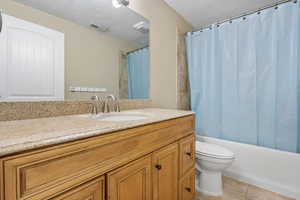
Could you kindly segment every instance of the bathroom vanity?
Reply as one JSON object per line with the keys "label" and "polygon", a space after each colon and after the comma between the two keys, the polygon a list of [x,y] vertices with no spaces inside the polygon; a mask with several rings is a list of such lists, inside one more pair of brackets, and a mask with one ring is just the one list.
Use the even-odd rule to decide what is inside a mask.
{"label": "bathroom vanity", "polygon": [[[148,116],[145,120],[118,122],[101,121],[85,116],[69,116],[50,118],[5,122],[0,122],[0,147],[1,200],[33,200],[50,199],[59,200],[63,199],[70,200],[174,200],[193,200],[195,191],[194,175],[195,157],[194,117],[192,112],[156,109],[146,109],[138,111]],[[1,133],[6,129],[8,133]]]}

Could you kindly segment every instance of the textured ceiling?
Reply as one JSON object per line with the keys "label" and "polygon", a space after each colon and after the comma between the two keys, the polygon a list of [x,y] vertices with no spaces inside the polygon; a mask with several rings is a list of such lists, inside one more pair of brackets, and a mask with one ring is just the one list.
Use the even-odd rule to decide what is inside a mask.
{"label": "textured ceiling", "polygon": [[244,14],[244,13],[259,9],[266,6],[271,5],[279,1],[275,0],[164,0],[188,21],[195,29],[199,29],[208,25],[227,19]]}
{"label": "textured ceiling", "polygon": [[149,36],[141,33],[133,29],[133,25],[141,21],[149,21],[144,18],[133,11],[126,7],[122,7],[117,9],[112,6],[112,0],[14,0],[18,2],[26,5],[43,11],[55,16],[69,20],[87,27],[91,24],[95,24],[99,26],[99,27],[104,26],[109,28],[109,33],[119,38],[142,44],[147,44]]}

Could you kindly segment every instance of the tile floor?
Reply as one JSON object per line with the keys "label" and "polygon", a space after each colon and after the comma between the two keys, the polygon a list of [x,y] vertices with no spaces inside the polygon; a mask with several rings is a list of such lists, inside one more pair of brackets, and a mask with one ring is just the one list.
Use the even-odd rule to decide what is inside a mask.
{"label": "tile floor", "polygon": [[224,193],[225,194],[221,197],[213,197],[201,194],[200,193],[196,194],[196,199],[194,200],[293,200],[295,199],[285,197],[281,195],[259,188],[255,186],[240,182],[236,180],[232,179],[228,177],[223,177]]}

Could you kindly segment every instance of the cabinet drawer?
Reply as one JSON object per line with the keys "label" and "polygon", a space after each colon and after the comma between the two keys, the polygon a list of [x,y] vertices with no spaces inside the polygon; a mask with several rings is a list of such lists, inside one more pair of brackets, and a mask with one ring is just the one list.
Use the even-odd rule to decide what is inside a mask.
{"label": "cabinet drawer", "polygon": [[195,169],[192,169],[182,178],[179,184],[179,200],[194,200],[195,194]]}
{"label": "cabinet drawer", "polygon": [[192,135],[180,140],[180,176],[182,176],[190,170],[190,169],[195,167],[195,137],[196,136]]}
{"label": "cabinet drawer", "polygon": [[89,182],[84,184],[78,187],[63,194],[51,199],[52,200],[105,200],[105,181],[104,177],[102,177]]}
{"label": "cabinet drawer", "polygon": [[38,200],[52,197],[56,194],[66,191],[85,182],[100,176],[107,172],[112,170],[164,146],[174,142],[190,134],[194,129],[194,125],[193,116],[182,118],[140,127],[79,141],[18,155],[6,158],[4,162],[5,199],[9,200],[30,199]]}

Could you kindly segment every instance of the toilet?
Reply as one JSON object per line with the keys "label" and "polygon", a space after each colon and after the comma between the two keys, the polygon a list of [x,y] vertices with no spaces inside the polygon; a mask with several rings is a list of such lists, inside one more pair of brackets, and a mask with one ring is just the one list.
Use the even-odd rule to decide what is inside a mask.
{"label": "toilet", "polygon": [[196,188],[197,192],[200,192],[208,195],[215,196],[219,196],[223,195],[222,175],[222,171],[231,166],[231,165],[234,160],[234,153],[223,147],[214,144],[203,142],[197,141],[196,144]]}

